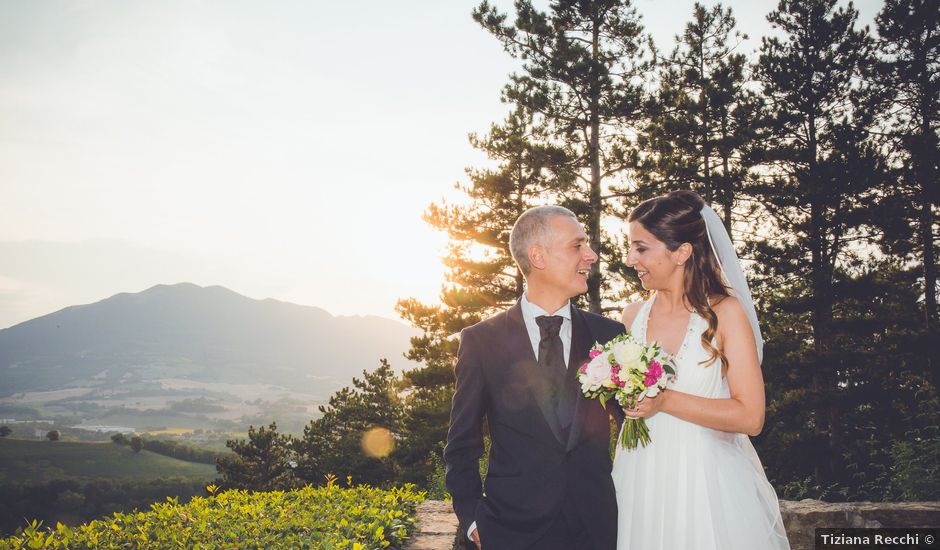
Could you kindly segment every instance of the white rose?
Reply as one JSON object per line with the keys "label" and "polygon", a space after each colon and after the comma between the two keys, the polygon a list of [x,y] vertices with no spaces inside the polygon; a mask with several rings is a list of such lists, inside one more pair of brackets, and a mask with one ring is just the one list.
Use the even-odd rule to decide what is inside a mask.
{"label": "white rose", "polygon": [[611,351],[617,363],[625,369],[631,369],[640,367],[639,363],[642,357],[643,351],[643,347],[628,341],[622,341],[614,344]]}

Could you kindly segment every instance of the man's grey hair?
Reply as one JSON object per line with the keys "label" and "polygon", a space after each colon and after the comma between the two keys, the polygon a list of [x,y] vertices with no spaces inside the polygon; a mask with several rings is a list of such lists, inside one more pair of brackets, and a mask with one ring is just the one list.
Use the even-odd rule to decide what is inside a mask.
{"label": "man's grey hair", "polygon": [[558,216],[567,216],[577,220],[577,218],[573,212],[562,206],[551,205],[533,207],[524,212],[516,221],[511,231],[509,242],[512,257],[524,275],[528,275],[532,269],[528,256],[529,247],[537,244],[546,245],[551,232],[551,218]]}

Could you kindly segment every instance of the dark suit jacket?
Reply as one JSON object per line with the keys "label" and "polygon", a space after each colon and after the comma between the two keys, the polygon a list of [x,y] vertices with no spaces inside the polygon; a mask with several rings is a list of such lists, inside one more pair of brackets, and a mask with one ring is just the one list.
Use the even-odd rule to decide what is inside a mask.
{"label": "dark suit jacket", "polygon": [[[523,549],[537,541],[560,516],[563,502],[576,507],[586,529],[591,533],[597,550],[614,550],[616,545],[617,513],[609,450],[609,411],[622,421],[622,412],[614,403],[605,410],[598,401],[585,399],[576,381],[576,370],[586,361],[594,341],[604,343],[625,330],[622,324],[572,307],[572,337],[566,382],[579,388],[574,419],[566,438],[549,407],[548,377],[541,375],[522,316],[519,302],[512,308],[462,331],[456,368],[456,384],[444,457],[446,465],[446,481],[463,534],[475,520],[484,550]],[[491,442],[487,479],[481,483],[478,462],[483,453],[483,420],[486,416]]]}

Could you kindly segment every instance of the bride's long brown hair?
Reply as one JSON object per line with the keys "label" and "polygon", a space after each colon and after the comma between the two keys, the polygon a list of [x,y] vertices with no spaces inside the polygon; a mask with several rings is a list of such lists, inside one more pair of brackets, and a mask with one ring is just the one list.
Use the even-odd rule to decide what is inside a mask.
{"label": "bride's long brown hair", "polygon": [[706,202],[697,193],[687,190],[679,190],[641,202],[630,214],[627,221],[638,222],[666,246],[669,251],[675,251],[684,243],[689,243],[693,250],[684,270],[684,295],[691,308],[708,322],[708,327],[701,336],[701,342],[711,356],[703,363],[710,365],[719,359],[723,370],[727,369],[728,361],[724,354],[711,343],[717,330],[718,322],[717,316],[711,306],[713,299],[716,303],[731,295],[722,280],[720,265],[713,253],[703,218],[700,213]]}

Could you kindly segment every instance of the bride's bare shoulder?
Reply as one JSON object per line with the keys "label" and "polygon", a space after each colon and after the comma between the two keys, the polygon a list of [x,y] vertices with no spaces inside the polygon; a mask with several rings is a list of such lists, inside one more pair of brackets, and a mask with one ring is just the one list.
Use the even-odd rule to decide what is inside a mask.
{"label": "bride's bare shoulder", "polygon": [[719,332],[735,332],[744,327],[750,325],[742,304],[735,296],[725,296],[712,304],[712,308],[716,315],[718,320]]}
{"label": "bride's bare shoulder", "polygon": [[627,305],[622,312],[622,324],[629,329],[643,305],[645,301],[637,301]]}

